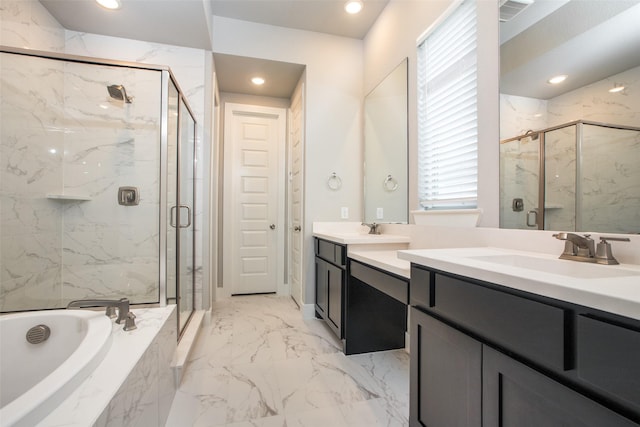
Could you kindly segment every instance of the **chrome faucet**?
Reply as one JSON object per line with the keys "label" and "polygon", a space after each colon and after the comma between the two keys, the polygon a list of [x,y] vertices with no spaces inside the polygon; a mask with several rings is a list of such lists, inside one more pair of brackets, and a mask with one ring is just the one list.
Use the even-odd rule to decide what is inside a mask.
{"label": "chrome faucet", "polygon": [[129,311],[129,302],[128,298],[122,298],[118,300],[96,299],[91,299],[75,300],[68,303],[67,309],[76,308],[101,307],[106,307],[106,315],[111,318],[115,317],[113,310],[116,308],[118,309],[118,315],[115,322],[121,324],[124,320],[125,324],[124,329],[126,331],[136,329],[135,320],[135,315]]}
{"label": "chrome faucet", "polygon": [[364,222],[360,225],[364,225],[369,227],[370,229],[368,234],[372,234],[377,235],[381,234],[378,228],[381,225],[374,222],[370,224]]}
{"label": "chrome faucet", "polygon": [[581,236],[577,234],[563,232],[552,235],[557,239],[565,241],[565,247],[563,252],[559,258],[564,259],[585,262],[596,262],[595,253],[595,244],[588,234]]}

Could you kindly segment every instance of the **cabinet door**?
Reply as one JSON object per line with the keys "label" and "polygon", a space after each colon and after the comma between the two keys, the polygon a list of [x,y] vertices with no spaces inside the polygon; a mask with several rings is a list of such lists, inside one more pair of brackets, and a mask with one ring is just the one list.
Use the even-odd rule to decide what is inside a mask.
{"label": "cabinet door", "polygon": [[316,256],[315,262],[316,266],[316,287],[315,291],[316,311],[322,318],[326,317],[326,314],[328,306],[328,279],[329,269],[328,271],[329,264]]}
{"label": "cabinet door", "polygon": [[411,319],[410,337],[411,341],[410,364],[410,427],[481,427],[482,357],[482,344],[419,310],[412,307],[410,315]]}
{"label": "cabinet door", "polygon": [[590,427],[629,427],[638,425],[569,388],[491,348],[483,346],[483,427],[567,427],[571,426]]}
{"label": "cabinet door", "polygon": [[329,324],[337,335],[342,339],[343,298],[344,271],[343,270],[330,264],[327,264],[328,307],[327,316]]}

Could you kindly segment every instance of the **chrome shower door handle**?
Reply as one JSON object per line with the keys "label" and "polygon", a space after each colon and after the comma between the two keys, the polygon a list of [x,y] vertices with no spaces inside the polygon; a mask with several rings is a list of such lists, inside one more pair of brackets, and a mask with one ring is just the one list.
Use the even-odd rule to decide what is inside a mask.
{"label": "chrome shower door handle", "polygon": [[170,218],[169,225],[174,228],[176,228],[175,219],[175,211],[177,207],[178,206],[172,206],[170,209]]}
{"label": "chrome shower door handle", "polygon": [[192,222],[192,214],[191,209],[189,206],[185,205],[178,205],[178,206],[180,209],[185,208],[187,209],[187,218],[188,220],[186,225],[179,224],[179,228],[188,228],[191,226]]}
{"label": "chrome shower door handle", "polygon": [[[529,210],[526,215],[526,225],[529,227],[536,227],[538,226],[537,221],[538,223],[538,218],[537,211],[533,210]],[[531,214],[533,214],[534,219],[534,223],[530,223]]]}

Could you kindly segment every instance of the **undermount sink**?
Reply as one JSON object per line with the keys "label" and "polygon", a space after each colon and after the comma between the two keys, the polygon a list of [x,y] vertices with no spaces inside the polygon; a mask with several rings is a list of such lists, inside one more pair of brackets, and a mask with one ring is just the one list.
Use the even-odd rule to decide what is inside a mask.
{"label": "undermount sink", "polygon": [[636,276],[640,276],[640,271],[623,269],[617,266],[609,266],[573,261],[554,259],[540,258],[532,256],[507,254],[503,255],[496,255],[474,256],[468,258],[479,261],[526,269],[552,274],[567,276],[576,278],[591,279]]}

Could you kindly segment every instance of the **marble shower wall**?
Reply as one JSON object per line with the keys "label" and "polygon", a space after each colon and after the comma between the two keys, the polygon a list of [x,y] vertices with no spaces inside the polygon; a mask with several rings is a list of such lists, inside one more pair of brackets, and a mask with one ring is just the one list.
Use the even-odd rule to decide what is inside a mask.
{"label": "marble shower wall", "polygon": [[[206,116],[212,114],[207,109],[205,87],[212,81],[212,73],[209,69],[211,60],[210,53],[203,50],[99,35],[65,30],[37,0],[0,0],[0,44],[7,46],[117,60],[153,64],[168,65],[172,70],[196,117],[197,123],[196,157],[203,160],[204,144],[211,139],[211,131],[205,126]],[[207,173],[203,168],[206,162],[200,160],[196,178],[197,200],[195,215],[196,239],[196,307],[207,308],[208,302],[204,295],[202,269],[203,222],[207,191],[203,190],[209,181],[203,178]],[[38,244],[39,236],[33,236],[34,244]],[[57,262],[53,259],[48,263],[52,264]],[[31,239],[31,235],[25,235],[26,238]],[[6,281],[2,278],[3,286]]]}
{"label": "marble shower wall", "polygon": [[[72,299],[96,297],[129,297],[134,302],[158,302],[158,232],[159,186],[160,72],[76,63],[3,53],[2,68],[2,115],[0,233],[2,237],[0,303],[2,311],[62,307]],[[141,192],[141,203],[133,208],[117,205],[118,186],[138,186]],[[123,84],[135,98],[132,104],[114,100],[107,93],[108,84]]]}
{"label": "marble shower wall", "polygon": [[[558,130],[547,135],[547,165],[550,169],[546,178],[547,191],[545,228],[557,230],[574,230],[576,226],[581,230],[627,233],[640,231],[632,224],[637,224],[640,209],[640,169],[638,161],[640,154],[640,132],[620,131],[585,125],[583,140],[585,150],[582,161],[582,200],[575,204],[575,129],[564,131],[571,134],[561,136]],[[549,100],[542,100],[501,94],[501,140],[522,134],[530,129],[538,130],[577,120],[584,120],[640,127],[640,66],[626,71]],[[514,175],[530,152],[526,151],[516,163],[512,164],[501,158],[501,193],[508,199],[501,198],[501,226],[511,228],[522,228],[518,213],[511,211],[511,198],[517,193],[526,200],[534,197],[530,186],[518,187],[522,179]],[[625,85],[623,92],[613,93],[607,92],[615,84]],[[581,224],[575,224],[575,209],[581,212]],[[518,157],[512,150],[508,149],[510,158]]]}
{"label": "marble shower wall", "polygon": [[[1,53],[0,68],[0,114],[2,121],[0,133],[0,307],[2,311],[36,308],[51,308],[59,305],[62,292],[62,215],[65,204],[45,198],[52,189],[62,187],[62,158],[64,150],[64,133],[61,127],[64,94],[60,89],[64,84],[64,64],[41,59],[29,60],[17,55]],[[26,77],[31,81],[29,85],[24,84]]]}

